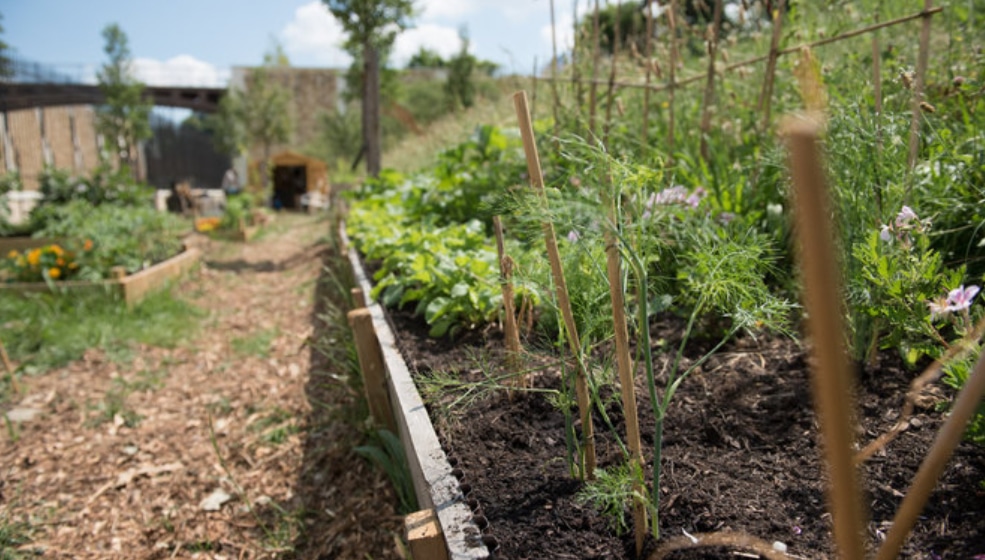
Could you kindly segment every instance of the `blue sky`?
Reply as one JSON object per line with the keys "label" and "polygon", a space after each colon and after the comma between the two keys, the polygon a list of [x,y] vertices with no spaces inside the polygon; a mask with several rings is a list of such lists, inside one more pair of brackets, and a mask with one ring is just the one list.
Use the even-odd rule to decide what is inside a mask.
{"label": "blue sky", "polygon": [[[40,63],[58,65],[67,72],[92,76],[105,59],[101,31],[108,23],[118,23],[128,36],[138,76],[149,84],[223,85],[230,67],[256,65],[276,41],[282,45],[294,67],[347,67],[350,58],[338,47],[343,39],[341,28],[319,0],[266,0],[261,2],[229,0],[0,0],[4,41],[14,49],[15,56]],[[499,63],[506,72],[530,73],[535,59],[541,67],[550,59],[550,0],[415,0],[419,13],[415,20],[416,27],[399,36],[393,58],[399,68],[422,44],[447,56],[459,50],[458,29],[465,25],[471,38],[471,51],[481,58]],[[557,0],[555,7],[560,41],[570,40],[573,1]]]}

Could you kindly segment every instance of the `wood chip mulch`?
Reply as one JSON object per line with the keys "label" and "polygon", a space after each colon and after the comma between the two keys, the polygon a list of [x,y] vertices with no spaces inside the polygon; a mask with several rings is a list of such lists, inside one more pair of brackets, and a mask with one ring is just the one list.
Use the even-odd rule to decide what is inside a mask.
{"label": "wood chip mulch", "polygon": [[324,324],[315,305],[326,282],[321,282],[330,249],[323,242],[331,227],[327,219],[311,216],[281,215],[269,234],[247,244],[198,239],[205,252],[205,264],[174,289],[208,314],[187,341],[175,348],[135,345],[123,358],[95,349],[62,368],[23,380],[21,398],[8,406],[40,408],[41,416],[16,425],[14,439],[9,433],[0,439],[0,526],[19,530],[30,542],[2,552],[12,557],[79,558],[298,558],[377,559],[402,558],[401,517],[396,514],[394,494],[385,476],[352,450],[365,442],[357,395],[310,344],[338,326]]}

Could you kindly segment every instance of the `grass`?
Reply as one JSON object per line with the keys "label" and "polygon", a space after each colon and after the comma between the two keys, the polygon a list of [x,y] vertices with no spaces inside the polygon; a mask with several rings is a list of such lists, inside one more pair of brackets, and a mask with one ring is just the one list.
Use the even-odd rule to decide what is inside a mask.
{"label": "grass", "polygon": [[254,332],[244,337],[233,338],[230,343],[233,350],[238,356],[256,356],[265,358],[269,355],[270,347],[273,341],[279,334],[279,329],[275,328],[269,328]]}
{"label": "grass", "polygon": [[11,521],[4,515],[0,517],[0,560],[18,560],[29,557],[29,554],[19,551],[17,547],[31,542],[29,535],[29,526],[24,523]]}
{"label": "grass", "polygon": [[[30,294],[0,294],[0,338],[6,346],[12,360],[20,363],[20,373],[43,373],[81,357],[88,348],[102,349],[112,360],[124,363],[132,358],[131,344],[140,343],[172,348],[195,332],[204,313],[187,301],[173,296],[166,290],[152,295],[130,310],[121,299],[106,295],[64,296],[52,293]],[[6,398],[7,392],[0,392],[0,402]]]}

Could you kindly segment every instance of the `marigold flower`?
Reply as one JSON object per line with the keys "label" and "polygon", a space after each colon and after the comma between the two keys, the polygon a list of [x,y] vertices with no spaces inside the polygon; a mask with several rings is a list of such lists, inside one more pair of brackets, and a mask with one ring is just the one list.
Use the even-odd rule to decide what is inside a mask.
{"label": "marigold flower", "polygon": [[61,276],[61,272],[59,268],[53,267],[48,270],[48,274],[50,278],[55,279],[59,278]]}
{"label": "marigold flower", "polygon": [[93,241],[90,239],[86,239],[83,246],[83,250],[88,251],[92,249],[93,247]]}
{"label": "marigold flower", "polygon": [[34,249],[27,254],[27,260],[29,264],[33,267],[38,265],[40,261],[41,253],[41,249]]}

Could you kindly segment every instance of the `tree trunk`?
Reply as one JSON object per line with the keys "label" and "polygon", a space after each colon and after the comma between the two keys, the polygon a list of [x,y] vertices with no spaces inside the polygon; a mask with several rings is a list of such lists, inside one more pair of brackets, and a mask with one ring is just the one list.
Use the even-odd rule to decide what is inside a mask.
{"label": "tree trunk", "polygon": [[366,151],[366,168],[369,175],[374,177],[378,176],[381,169],[381,144],[380,97],[379,53],[377,48],[369,42],[365,42],[363,51],[364,63],[364,72],[363,81],[364,85],[363,108],[363,135]]}

